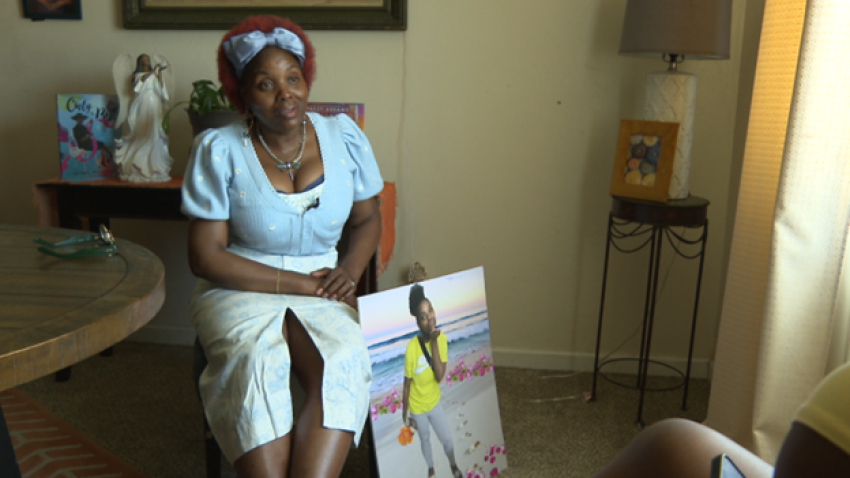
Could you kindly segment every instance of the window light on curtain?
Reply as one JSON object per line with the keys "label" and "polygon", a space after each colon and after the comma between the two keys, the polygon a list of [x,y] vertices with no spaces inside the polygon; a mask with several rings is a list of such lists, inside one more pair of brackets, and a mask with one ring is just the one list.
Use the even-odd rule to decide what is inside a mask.
{"label": "window light on curtain", "polygon": [[825,375],[834,322],[837,294],[850,210],[850,61],[850,2],[843,0],[766,0],[765,9],[726,286],[717,346],[707,425],[734,439],[769,462],[773,462],[797,408]]}

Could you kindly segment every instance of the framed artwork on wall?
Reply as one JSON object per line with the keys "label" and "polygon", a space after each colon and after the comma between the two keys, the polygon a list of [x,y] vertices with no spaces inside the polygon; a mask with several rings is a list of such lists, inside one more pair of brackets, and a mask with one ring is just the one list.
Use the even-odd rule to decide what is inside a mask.
{"label": "framed artwork on wall", "polygon": [[252,15],[273,15],[290,19],[306,30],[406,30],[407,0],[126,0],[122,0],[124,27],[128,29],[165,29],[188,30],[192,29],[227,30],[246,17]]}
{"label": "framed artwork on wall", "polygon": [[24,17],[37,21],[48,19],[62,19],[81,20],[81,0],[22,0]]}
{"label": "framed artwork on wall", "polygon": [[609,193],[614,196],[648,200],[666,203],[667,201],[679,127],[679,123],[631,120],[622,119],[620,124],[614,165],[611,177]]}

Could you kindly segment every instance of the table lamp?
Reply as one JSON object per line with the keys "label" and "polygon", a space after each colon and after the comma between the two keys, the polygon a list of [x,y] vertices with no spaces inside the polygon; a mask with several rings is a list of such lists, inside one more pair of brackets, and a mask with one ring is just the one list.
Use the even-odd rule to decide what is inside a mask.
{"label": "table lamp", "polygon": [[668,195],[670,199],[683,199],[688,197],[688,183],[697,82],[695,75],[678,70],[678,64],[686,60],[703,59],[728,59],[730,55],[730,36],[732,0],[628,0],[624,20],[619,53],[623,55],[635,55],[655,57],[668,63],[668,70],[651,73],[647,77],[644,119],[652,121],[676,122],[680,125],[671,181]]}

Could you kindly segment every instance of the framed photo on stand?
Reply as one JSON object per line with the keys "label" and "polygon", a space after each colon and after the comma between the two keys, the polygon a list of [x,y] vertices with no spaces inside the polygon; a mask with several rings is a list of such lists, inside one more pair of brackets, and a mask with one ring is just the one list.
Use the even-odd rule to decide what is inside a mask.
{"label": "framed photo on stand", "polygon": [[81,20],[81,0],[22,0],[24,17],[37,21],[48,19],[60,19]]}
{"label": "framed photo on stand", "polygon": [[612,196],[616,196],[667,203],[668,194],[676,148],[679,124],[666,122],[631,120],[623,119],[620,123],[616,151],[609,192]]}

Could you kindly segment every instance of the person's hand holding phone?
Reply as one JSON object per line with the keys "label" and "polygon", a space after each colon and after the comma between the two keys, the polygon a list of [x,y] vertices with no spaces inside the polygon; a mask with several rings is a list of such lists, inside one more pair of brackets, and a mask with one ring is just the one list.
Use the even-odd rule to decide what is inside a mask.
{"label": "person's hand holding phone", "polygon": [[710,478],[746,478],[744,474],[740,471],[731,459],[725,454],[721,454],[712,459]]}

